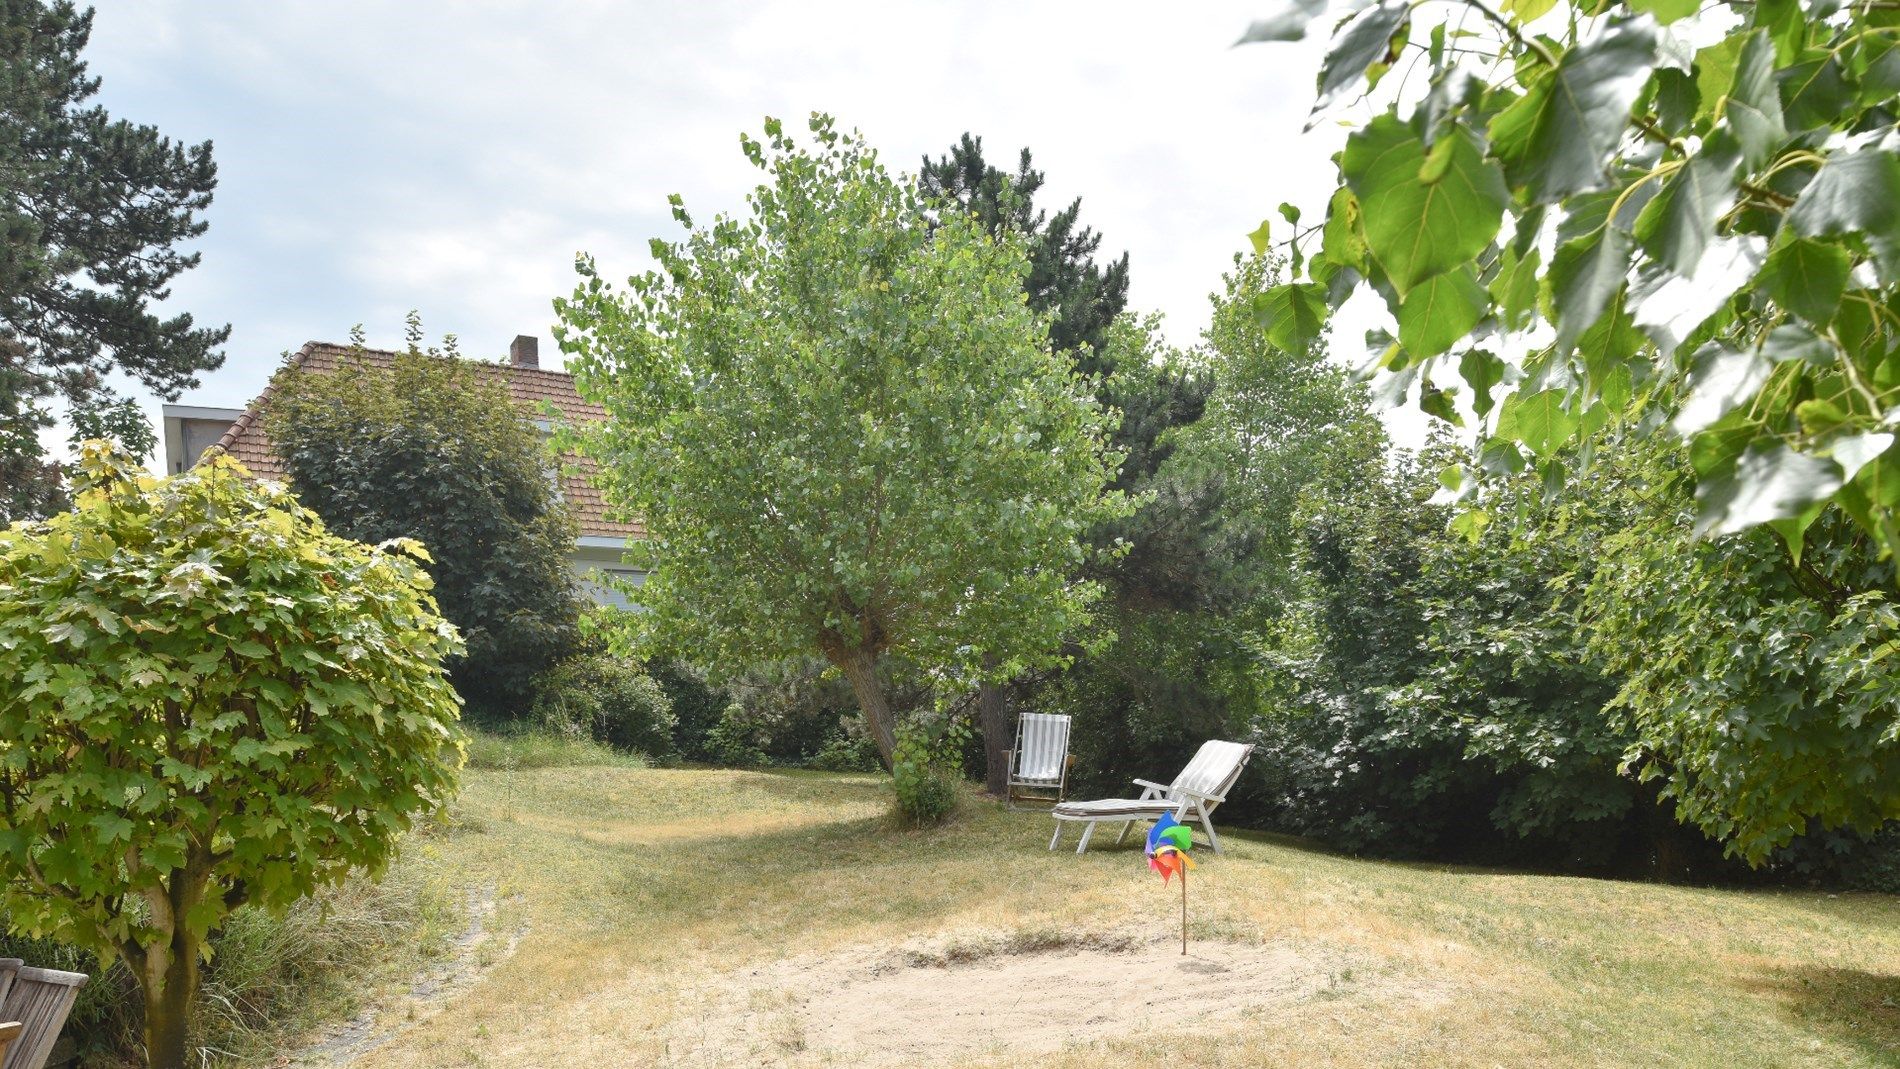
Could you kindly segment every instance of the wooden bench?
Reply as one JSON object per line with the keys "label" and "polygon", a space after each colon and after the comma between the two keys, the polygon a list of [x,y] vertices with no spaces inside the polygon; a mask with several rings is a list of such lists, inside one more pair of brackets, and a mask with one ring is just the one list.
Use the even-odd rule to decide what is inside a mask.
{"label": "wooden bench", "polygon": [[19,959],[0,959],[0,1023],[0,1065],[0,1069],[43,1069],[77,996],[78,990],[89,978],[84,974],[28,967]]}

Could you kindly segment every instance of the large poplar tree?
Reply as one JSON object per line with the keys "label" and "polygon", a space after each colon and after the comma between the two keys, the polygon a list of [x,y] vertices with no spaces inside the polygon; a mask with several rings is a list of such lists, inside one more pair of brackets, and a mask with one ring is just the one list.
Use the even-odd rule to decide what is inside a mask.
{"label": "large poplar tree", "polygon": [[941,212],[912,182],[891,175],[864,142],[814,115],[807,149],[768,120],[765,141],[742,140],[746,154],[766,175],[744,214],[697,227],[676,197],[673,214],[688,232],[680,243],[653,242],[660,267],[613,290],[585,257],[576,294],[557,303],[560,338],[584,396],[607,407],[610,420],[583,433],[582,449],[599,460],[601,486],[614,506],[643,517],[650,536],[637,550],[651,569],[633,626],[702,661],[737,666],[780,657],[821,654],[849,680],[886,764],[891,760],[896,719],[877,667],[892,654],[934,671],[974,671],[977,651],[1004,673],[1051,657],[1097,591],[1074,580],[1090,526],[1116,511],[1119,496],[1105,490],[1117,461],[1103,442],[1111,421],[1049,344],[1046,324],[1023,297],[1029,263],[1019,234],[990,235],[965,212]]}

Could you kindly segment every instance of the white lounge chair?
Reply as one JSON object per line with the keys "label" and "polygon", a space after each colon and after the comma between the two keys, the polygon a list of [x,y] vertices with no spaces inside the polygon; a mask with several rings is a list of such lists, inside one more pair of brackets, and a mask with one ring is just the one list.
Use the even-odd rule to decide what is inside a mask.
{"label": "white lounge chair", "polygon": [[1066,795],[1066,774],[1073,761],[1068,752],[1071,719],[1068,715],[1024,713],[1019,719],[1015,745],[1010,753],[1006,805],[1013,810],[1018,799],[1035,799],[1039,793],[1055,791],[1054,799],[1040,799],[1060,805]]}
{"label": "white lounge chair", "polygon": [[1136,820],[1156,820],[1169,813],[1180,823],[1200,823],[1214,852],[1222,852],[1210,817],[1237,781],[1253,750],[1253,745],[1223,741],[1207,741],[1173,782],[1167,786],[1137,778],[1133,782],[1144,789],[1140,798],[1068,802],[1059,803],[1051,812],[1057,822],[1049,849],[1055,849],[1065,822],[1081,822],[1084,826],[1076,853],[1084,853],[1097,823],[1122,821],[1118,845]]}

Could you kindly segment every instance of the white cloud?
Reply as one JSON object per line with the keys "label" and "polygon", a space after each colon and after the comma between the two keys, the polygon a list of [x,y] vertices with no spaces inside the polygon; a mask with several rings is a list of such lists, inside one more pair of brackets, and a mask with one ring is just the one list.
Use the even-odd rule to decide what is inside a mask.
{"label": "white cloud", "polygon": [[736,142],[768,113],[795,121],[816,108],[864,131],[892,165],[908,171],[970,130],[1000,164],[1027,144],[1048,176],[1051,206],[1082,195],[1084,221],[1104,234],[1104,252],[1132,254],[1132,303],[1164,312],[1173,339],[1187,343],[1207,322],[1206,297],[1256,224],[1287,199],[1316,217],[1329,190],[1336,126],[1302,136],[1320,45],[1228,47],[1255,11],[1243,3],[1209,5],[813,2],[654,4],[305,3],[233,6],[166,0],[101,0],[89,60],[111,111],[185,140],[214,139],[222,177],[203,266],[176,286],[175,306],[235,327],[228,364],[186,399],[203,404],[241,404],[259,389],[282,350],[365,323],[374,342],[398,340],[403,310],[419,308],[431,333],[458,332],[470,354],[500,353],[514,333],[547,332],[550,299],[571,289],[573,253],[588,249],[615,278],[645,268],[647,238],[674,233],[664,197],[678,191],[698,218],[738,209],[756,178]]}

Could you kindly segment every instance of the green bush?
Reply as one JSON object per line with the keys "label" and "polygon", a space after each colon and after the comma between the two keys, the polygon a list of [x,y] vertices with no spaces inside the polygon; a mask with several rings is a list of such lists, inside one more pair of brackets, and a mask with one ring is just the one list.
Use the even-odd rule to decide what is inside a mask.
{"label": "green bush", "polygon": [[750,768],[766,766],[772,762],[761,746],[766,734],[762,720],[738,701],[733,701],[726,706],[720,718],[707,734],[703,744],[705,755],[718,764],[731,767]]}
{"label": "green bush", "polygon": [[604,652],[590,652],[565,660],[538,677],[530,721],[545,732],[572,739],[586,739],[653,757],[664,757],[673,751],[674,714],[669,698],[659,683],[637,664]]}
{"label": "green bush", "polygon": [[947,713],[916,714],[899,722],[893,758],[893,781],[899,819],[914,828],[940,825],[950,817],[958,804],[961,755],[972,733],[965,719]]}
{"label": "green bush", "polygon": [[875,772],[880,770],[879,757],[875,746],[859,719],[841,721],[837,731],[827,739],[806,763],[811,769],[834,772]]}

